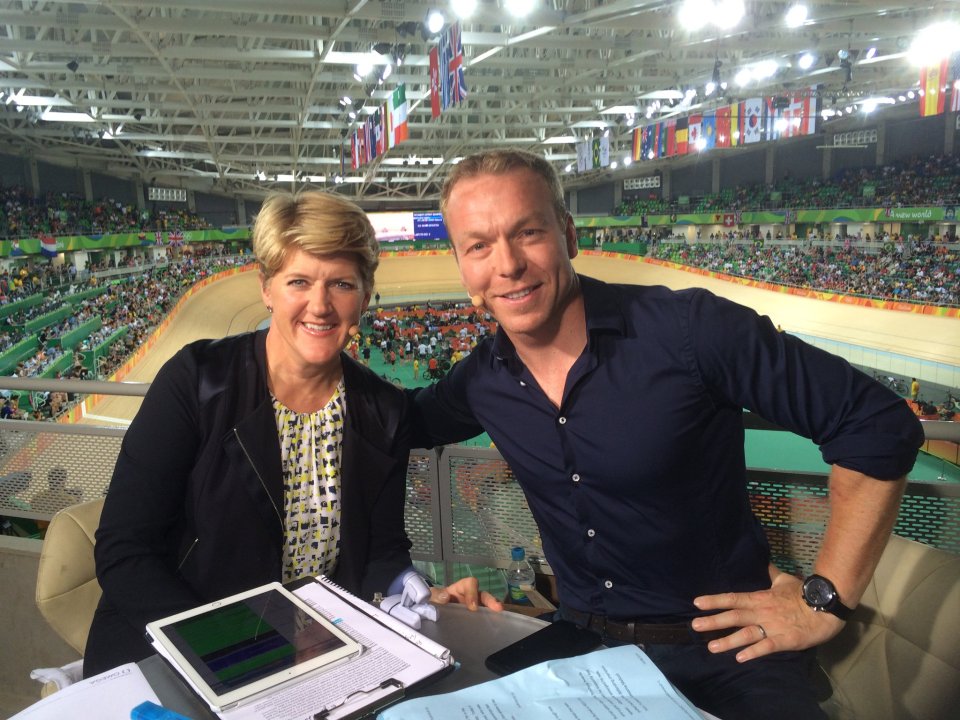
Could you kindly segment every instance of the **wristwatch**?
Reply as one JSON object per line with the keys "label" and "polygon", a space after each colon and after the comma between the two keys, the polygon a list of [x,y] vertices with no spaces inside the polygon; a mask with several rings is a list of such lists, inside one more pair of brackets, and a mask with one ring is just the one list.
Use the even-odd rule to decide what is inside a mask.
{"label": "wristwatch", "polygon": [[851,614],[853,610],[842,603],[834,585],[829,579],[813,573],[804,580],[802,588],[802,596],[807,605],[817,612],[828,612],[845,621]]}

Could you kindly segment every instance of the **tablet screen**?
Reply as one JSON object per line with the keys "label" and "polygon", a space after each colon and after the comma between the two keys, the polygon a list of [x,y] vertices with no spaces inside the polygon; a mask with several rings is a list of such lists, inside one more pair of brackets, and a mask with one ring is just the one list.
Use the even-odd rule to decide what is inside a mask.
{"label": "tablet screen", "polygon": [[359,646],[317,613],[277,585],[259,589],[251,594],[244,593],[193,611],[175,616],[148,626],[155,638],[161,640],[174,658],[179,654],[192,672],[192,680],[201,680],[217,698],[207,697],[212,705],[221,707],[358,652]]}

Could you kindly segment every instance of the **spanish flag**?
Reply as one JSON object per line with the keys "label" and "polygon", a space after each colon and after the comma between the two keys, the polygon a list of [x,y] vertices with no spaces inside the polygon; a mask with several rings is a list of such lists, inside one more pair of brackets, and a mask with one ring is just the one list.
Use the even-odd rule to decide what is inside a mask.
{"label": "spanish flag", "polygon": [[945,94],[942,89],[947,83],[947,60],[945,59],[937,65],[930,67],[924,67],[921,71],[920,86],[924,93],[920,100],[920,112],[922,118],[943,113],[945,105]]}

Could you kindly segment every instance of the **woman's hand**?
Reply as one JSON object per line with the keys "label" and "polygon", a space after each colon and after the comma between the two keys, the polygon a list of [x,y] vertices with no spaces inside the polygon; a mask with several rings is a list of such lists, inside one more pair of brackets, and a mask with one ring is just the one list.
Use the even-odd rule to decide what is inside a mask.
{"label": "woman's hand", "polygon": [[479,583],[476,577],[471,576],[459,580],[445,588],[432,587],[430,601],[436,604],[445,604],[453,602],[465,605],[469,610],[474,611],[481,605],[491,610],[498,611],[503,610],[503,605],[488,592],[479,590]]}

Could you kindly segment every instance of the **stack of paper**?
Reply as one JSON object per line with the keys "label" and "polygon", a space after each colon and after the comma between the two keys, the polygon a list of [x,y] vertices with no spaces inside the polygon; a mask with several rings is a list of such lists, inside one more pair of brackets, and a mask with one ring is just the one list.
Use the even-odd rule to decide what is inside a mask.
{"label": "stack of paper", "polygon": [[647,718],[654,720],[701,720],[704,716],[670,684],[662,673],[638,647],[632,645],[600,650],[573,658],[548,661],[504,677],[452,693],[405,701],[384,711],[378,716],[378,720],[425,720],[470,718],[474,720],[578,720],[585,718],[604,720]]}

